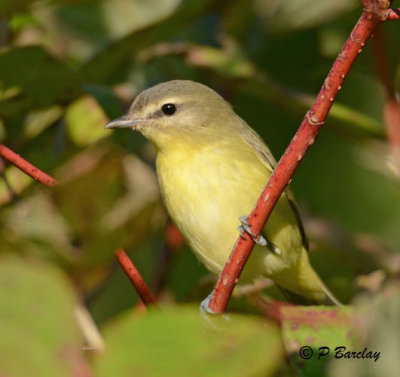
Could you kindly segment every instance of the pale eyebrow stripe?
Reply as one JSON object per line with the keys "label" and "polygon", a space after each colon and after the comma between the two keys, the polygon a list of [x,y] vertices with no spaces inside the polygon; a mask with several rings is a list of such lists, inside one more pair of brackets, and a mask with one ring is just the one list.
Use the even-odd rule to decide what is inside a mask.
{"label": "pale eyebrow stripe", "polygon": [[175,97],[171,97],[156,104],[152,104],[148,105],[148,115],[155,115],[161,112],[161,107],[165,104],[169,104],[169,103],[179,106],[180,104],[179,100]]}

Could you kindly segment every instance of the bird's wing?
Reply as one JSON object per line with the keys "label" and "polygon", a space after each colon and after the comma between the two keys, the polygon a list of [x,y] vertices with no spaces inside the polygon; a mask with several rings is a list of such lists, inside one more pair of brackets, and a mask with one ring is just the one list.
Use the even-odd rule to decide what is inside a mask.
{"label": "bird's wing", "polygon": [[264,142],[256,132],[241,119],[239,131],[242,138],[247,144],[249,144],[252,149],[256,151],[258,155],[267,168],[271,172],[271,174],[277,163],[273,156],[271,152]]}
{"label": "bird's wing", "polygon": [[[241,119],[240,129],[240,133],[242,137],[252,148],[257,154],[270,172],[272,173],[277,164],[271,152],[259,135]],[[307,251],[309,248],[308,242],[300,215],[298,207],[291,189],[287,186],[284,193],[293,211],[298,224],[299,229],[301,234],[303,245]]]}

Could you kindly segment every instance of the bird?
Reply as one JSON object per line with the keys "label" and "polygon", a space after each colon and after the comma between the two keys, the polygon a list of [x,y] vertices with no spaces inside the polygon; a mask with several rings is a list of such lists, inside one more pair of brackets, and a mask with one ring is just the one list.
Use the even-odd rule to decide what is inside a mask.
{"label": "bird", "polygon": [[[154,145],[156,150],[156,168],[161,194],[169,215],[198,259],[215,275],[221,272],[240,234],[246,232],[254,236],[244,218],[250,213],[276,165],[273,155],[262,139],[234,110],[231,104],[215,91],[203,84],[189,80],[172,80],[150,87],[137,95],[126,115],[107,123],[105,129],[128,128],[138,131]],[[250,284],[259,279],[267,278],[273,281],[290,301],[308,304],[337,305],[341,304],[324,284],[310,263],[307,240],[294,196],[288,186],[282,194],[258,238],[253,238],[256,243],[239,279],[239,284]]]}

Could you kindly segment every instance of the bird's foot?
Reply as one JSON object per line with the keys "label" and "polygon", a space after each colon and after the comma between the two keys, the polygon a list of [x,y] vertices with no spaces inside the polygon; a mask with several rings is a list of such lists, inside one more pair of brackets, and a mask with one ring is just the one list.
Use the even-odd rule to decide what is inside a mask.
{"label": "bird's foot", "polygon": [[262,235],[257,235],[253,233],[249,224],[246,216],[242,216],[238,219],[240,220],[241,224],[238,228],[241,237],[244,238],[244,234],[245,232],[250,235],[252,239],[257,245],[264,246],[268,247],[272,252],[279,255],[281,253],[278,247],[275,246],[275,245]]}
{"label": "bird's foot", "polygon": [[269,243],[267,239],[261,235],[255,235],[252,231],[248,222],[246,216],[242,216],[238,219],[240,220],[241,224],[238,228],[240,234],[242,238],[244,238],[244,234],[245,232],[250,235],[250,236],[255,243],[261,246],[268,246]]}

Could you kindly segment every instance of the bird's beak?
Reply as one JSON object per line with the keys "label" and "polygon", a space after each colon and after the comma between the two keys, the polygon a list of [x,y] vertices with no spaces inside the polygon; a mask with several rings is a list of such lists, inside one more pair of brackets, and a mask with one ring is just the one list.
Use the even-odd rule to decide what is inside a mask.
{"label": "bird's beak", "polygon": [[144,124],[146,120],[142,119],[128,119],[125,115],[121,117],[111,121],[105,125],[104,129],[124,128],[133,128],[133,129],[140,125]]}

